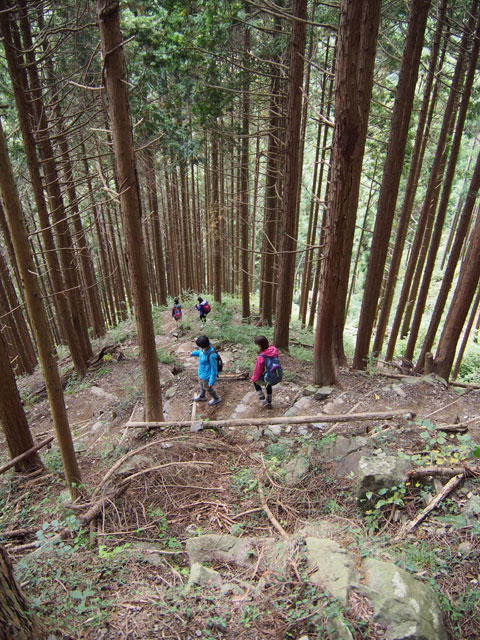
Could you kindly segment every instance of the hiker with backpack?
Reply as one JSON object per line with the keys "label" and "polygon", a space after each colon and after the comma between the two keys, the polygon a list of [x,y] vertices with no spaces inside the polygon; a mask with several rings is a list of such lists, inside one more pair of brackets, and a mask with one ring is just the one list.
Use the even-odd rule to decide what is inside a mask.
{"label": "hiker with backpack", "polygon": [[[278,355],[278,351],[276,347],[269,344],[268,339],[264,336],[257,336],[254,341],[258,348],[258,354],[251,380],[258,395],[260,401],[260,405],[268,409],[272,409],[272,387],[276,384],[281,381],[283,374]],[[264,382],[266,394],[266,399],[260,384]]]}
{"label": "hiker with backpack", "polygon": [[205,299],[204,301],[202,297],[198,297],[197,299],[199,304],[194,307],[199,311],[200,315],[200,319],[202,323],[206,324],[207,315],[211,310],[210,304]]}
{"label": "hiker with backpack", "polygon": [[172,318],[173,316],[176,322],[181,321],[182,317],[182,308],[177,297],[174,298],[174,303],[172,309]]}
{"label": "hiker with backpack", "polygon": [[215,392],[214,385],[218,376],[218,372],[222,370],[223,364],[220,357],[211,344],[207,336],[201,335],[196,340],[196,344],[201,349],[191,352],[191,356],[199,358],[198,370],[199,386],[199,394],[193,398],[193,402],[207,402],[206,394],[207,390],[212,399],[208,403],[209,407],[215,405],[221,402],[222,398]]}

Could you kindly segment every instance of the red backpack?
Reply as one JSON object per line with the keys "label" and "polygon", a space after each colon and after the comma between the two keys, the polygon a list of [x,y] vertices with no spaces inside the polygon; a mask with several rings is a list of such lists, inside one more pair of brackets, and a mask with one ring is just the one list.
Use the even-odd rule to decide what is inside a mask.
{"label": "red backpack", "polygon": [[211,311],[211,307],[207,300],[203,305],[202,305],[204,313],[207,314]]}

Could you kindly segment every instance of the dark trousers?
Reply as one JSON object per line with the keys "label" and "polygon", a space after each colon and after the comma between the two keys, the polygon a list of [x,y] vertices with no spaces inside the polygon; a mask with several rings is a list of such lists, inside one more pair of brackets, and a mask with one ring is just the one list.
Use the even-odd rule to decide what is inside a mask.
{"label": "dark trousers", "polygon": [[260,384],[258,384],[258,383],[263,381],[265,385],[266,397],[267,401],[271,402],[272,398],[272,386],[268,383],[265,382],[264,381],[261,377],[257,382],[254,383],[254,387],[258,395],[261,400],[265,399],[262,388]]}

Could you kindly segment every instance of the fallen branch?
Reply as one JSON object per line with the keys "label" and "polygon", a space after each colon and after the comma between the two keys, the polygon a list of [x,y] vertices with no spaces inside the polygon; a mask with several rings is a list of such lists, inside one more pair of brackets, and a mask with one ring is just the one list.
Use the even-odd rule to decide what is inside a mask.
{"label": "fallen branch", "polygon": [[476,477],[480,476],[480,467],[471,467],[463,466],[450,467],[432,466],[412,470],[406,474],[408,480],[425,478],[430,477],[452,477],[457,475],[461,475],[465,477]]}
{"label": "fallen branch", "polygon": [[[78,519],[84,527],[86,526],[98,516],[107,502],[111,502],[123,494],[129,486],[129,482],[124,481],[112,491],[104,495],[101,499],[91,506],[85,514],[78,516]],[[70,527],[65,527],[59,532],[50,538],[47,538],[44,544],[40,545],[38,541],[14,547],[9,547],[9,552],[16,552],[31,549],[35,549],[35,552],[40,551],[44,545],[49,545],[59,539],[62,539],[73,533]]]}
{"label": "fallen branch", "polygon": [[[213,421],[209,420],[201,420],[203,425],[211,427],[256,426],[279,424],[293,425],[296,424],[308,424],[318,422],[324,422],[328,423],[357,421],[380,420],[386,420],[398,418],[404,418],[411,419],[416,415],[407,409],[395,411],[332,415],[326,414],[319,414],[311,416],[289,416],[257,418],[249,418],[229,419]],[[146,422],[134,421],[126,423],[126,427],[137,428],[159,429],[173,428],[190,427],[192,423],[191,419],[186,421],[168,422]],[[196,422],[200,422],[197,418]]]}
{"label": "fallen branch", "polygon": [[427,515],[437,507],[439,503],[455,489],[464,477],[463,473],[452,477],[439,493],[433,498],[426,508],[421,511],[414,519],[402,526],[400,530],[393,540],[397,541],[400,540],[410,533],[415,528],[425,519]]}
{"label": "fallen branch", "polygon": [[257,476],[258,491],[262,507],[270,521],[277,531],[279,532],[283,539],[288,540],[288,535],[284,529],[275,517],[268,506],[264,493],[262,483],[259,477]]}
{"label": "fallen branch", "polygon": [[[405,375],[399,374],[388,373],[379,371],[376,371],[376,375],[378,375],[389,378],[398,379],[409,379],[418,381],[421,376],[410,375],[406,374]],[[480,389],[480,384],[474,384],[458,382],[454,380],[451,380],[446,382],[450,386],[454,386],[469,389]]]}
{"label": "fallen branch", "polygon": [[109,469],[93,492],[92,497],[93,498],[97,495],[110,478],[115,472],[119,468],[124,464],[126,460],[153,446],[159,447],[161,443],[168,442],[182,438],[184,436],[178,436],[164,440],[156,440],[151,442],[136,449],[132,450],[125,455],[121,458]]}
{"label": "fallen branch", "polygon": [[14,466],[19,462],[30,456],[34,453],[48,444],[54,440],[54,436],[50,436],[50,437],[42,441],[38,444],[19,455],[14,458],[0,468],[0,475],[2,474]]}

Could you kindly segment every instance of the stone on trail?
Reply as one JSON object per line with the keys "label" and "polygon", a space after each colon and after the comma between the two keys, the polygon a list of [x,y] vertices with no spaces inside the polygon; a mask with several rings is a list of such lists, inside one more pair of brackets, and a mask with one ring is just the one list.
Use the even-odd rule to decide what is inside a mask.
{"label": "stone on trail", "polygon": [[319,388],[313,385],[308,385],[308,386],[304,388],[303,392],[304,396],[313,396],[317,391],[318,389]]}
{"label": "stone on trail", "polygon": [[386,640],[446,640],[447,636],[443,623],[441,610],[436,596],[429,586],[416,579],[409,573],[393,564],[371,558],[363,559],[362,565],[365,571],[365,584],[359,585],[359,589],[371,600],[374,610],[375,621],[386,626]]}
{"label": "stone on trail", "polygon": [[323,386],[319,388],[315,392],[314,396],[315,400],[322,400],[328,397],[333,393],[334,389],[334,388],[327,386]]}
{"label": "stone on trail", "polygon": [[186,542],[186,550],[191,564],[214,561],[228,563],[232,563],[241,566],[251,566],[252,562],[252,558],[255,554],[252,538],[239,538],[226,534],[222,535],[218,534],[207,534],[188,539]]}
{"label": "stone on trail", "polygon": [[151,457],[141,454],[137,454],[125,460],[125,461],[116,471],[116,475],[125,476],[129,475],[136,472],[136,471],[149,468],[155,465],[154,461]]}
{"label": "stone on trail", "polygon": [[222,582],[221,575],[216,571],[207,567],[206,567],[199,563],[194,563],[191,567],[190,575],[185,590],[188,591],[193,585],[204,586],[210,585],[215,586],[220,586]]}
{"label": "stone on trail", "polygon": [[111,403],[115,403],[119,400],[117,396],[111,393],[105,391],[103,388],[95,386],[90,387],[90,391],[93,395],[106,401]]}
{"label": "stone on trail", "polygon": [[473,494],[461,510],[462,515],[464,515],[468,523],[471,524],[475,523],[480,517],[480,496]]}
{"label": "stone on trail", "polygon": [[310,569],[316,569],[315,573],[310,575],[310,581],[322,589],[327,589],[334,597],[339,599],[345,605],[347,602],[349,587],[356,584],[357,580],[357,575],[355,569],[355,563],[353,557],[335,541],[327,538],[322,538],[306,537],[305,541],[307,549],[306,552],[308,567]]}
{"label": "stone on trail", "polygon": [[308,410],[310,410],[312,406],[312,398],[303,396],[289,409],[284,414],[286,417],[299,415],[303,415],[307,414]]}
{"label": "stone on trail", "polygon": [[322,457],[326,460],[334,461],[336,473],[344,477],[349,477],[352,473],[356,475],[358,471],[360,459],[368,454],[371,441],[367,438],[360,436],[349,438],[342,436],[337,436],[334,441],[322,448],[321,453]]}
{"label": "stone on trail", "polygon": [[311,446],[301,451],[285,465],[284,470],[285,468],[286,474],[284,480],[286,486],[292,487],[298,485],[310,469],[310,461],[309,459],[312,453]]}
{"label": "stone on trail", "polygon": [[381,455],[377,456],[362,456],[358,463],[357,496],[360,499],[364,499],[367,493],[371,492],[377,495],[379,490],[383,488],[392,489],[392,487],[397,486],[405,481],[406,475],[413,467],[410,461],[395,456]]}

